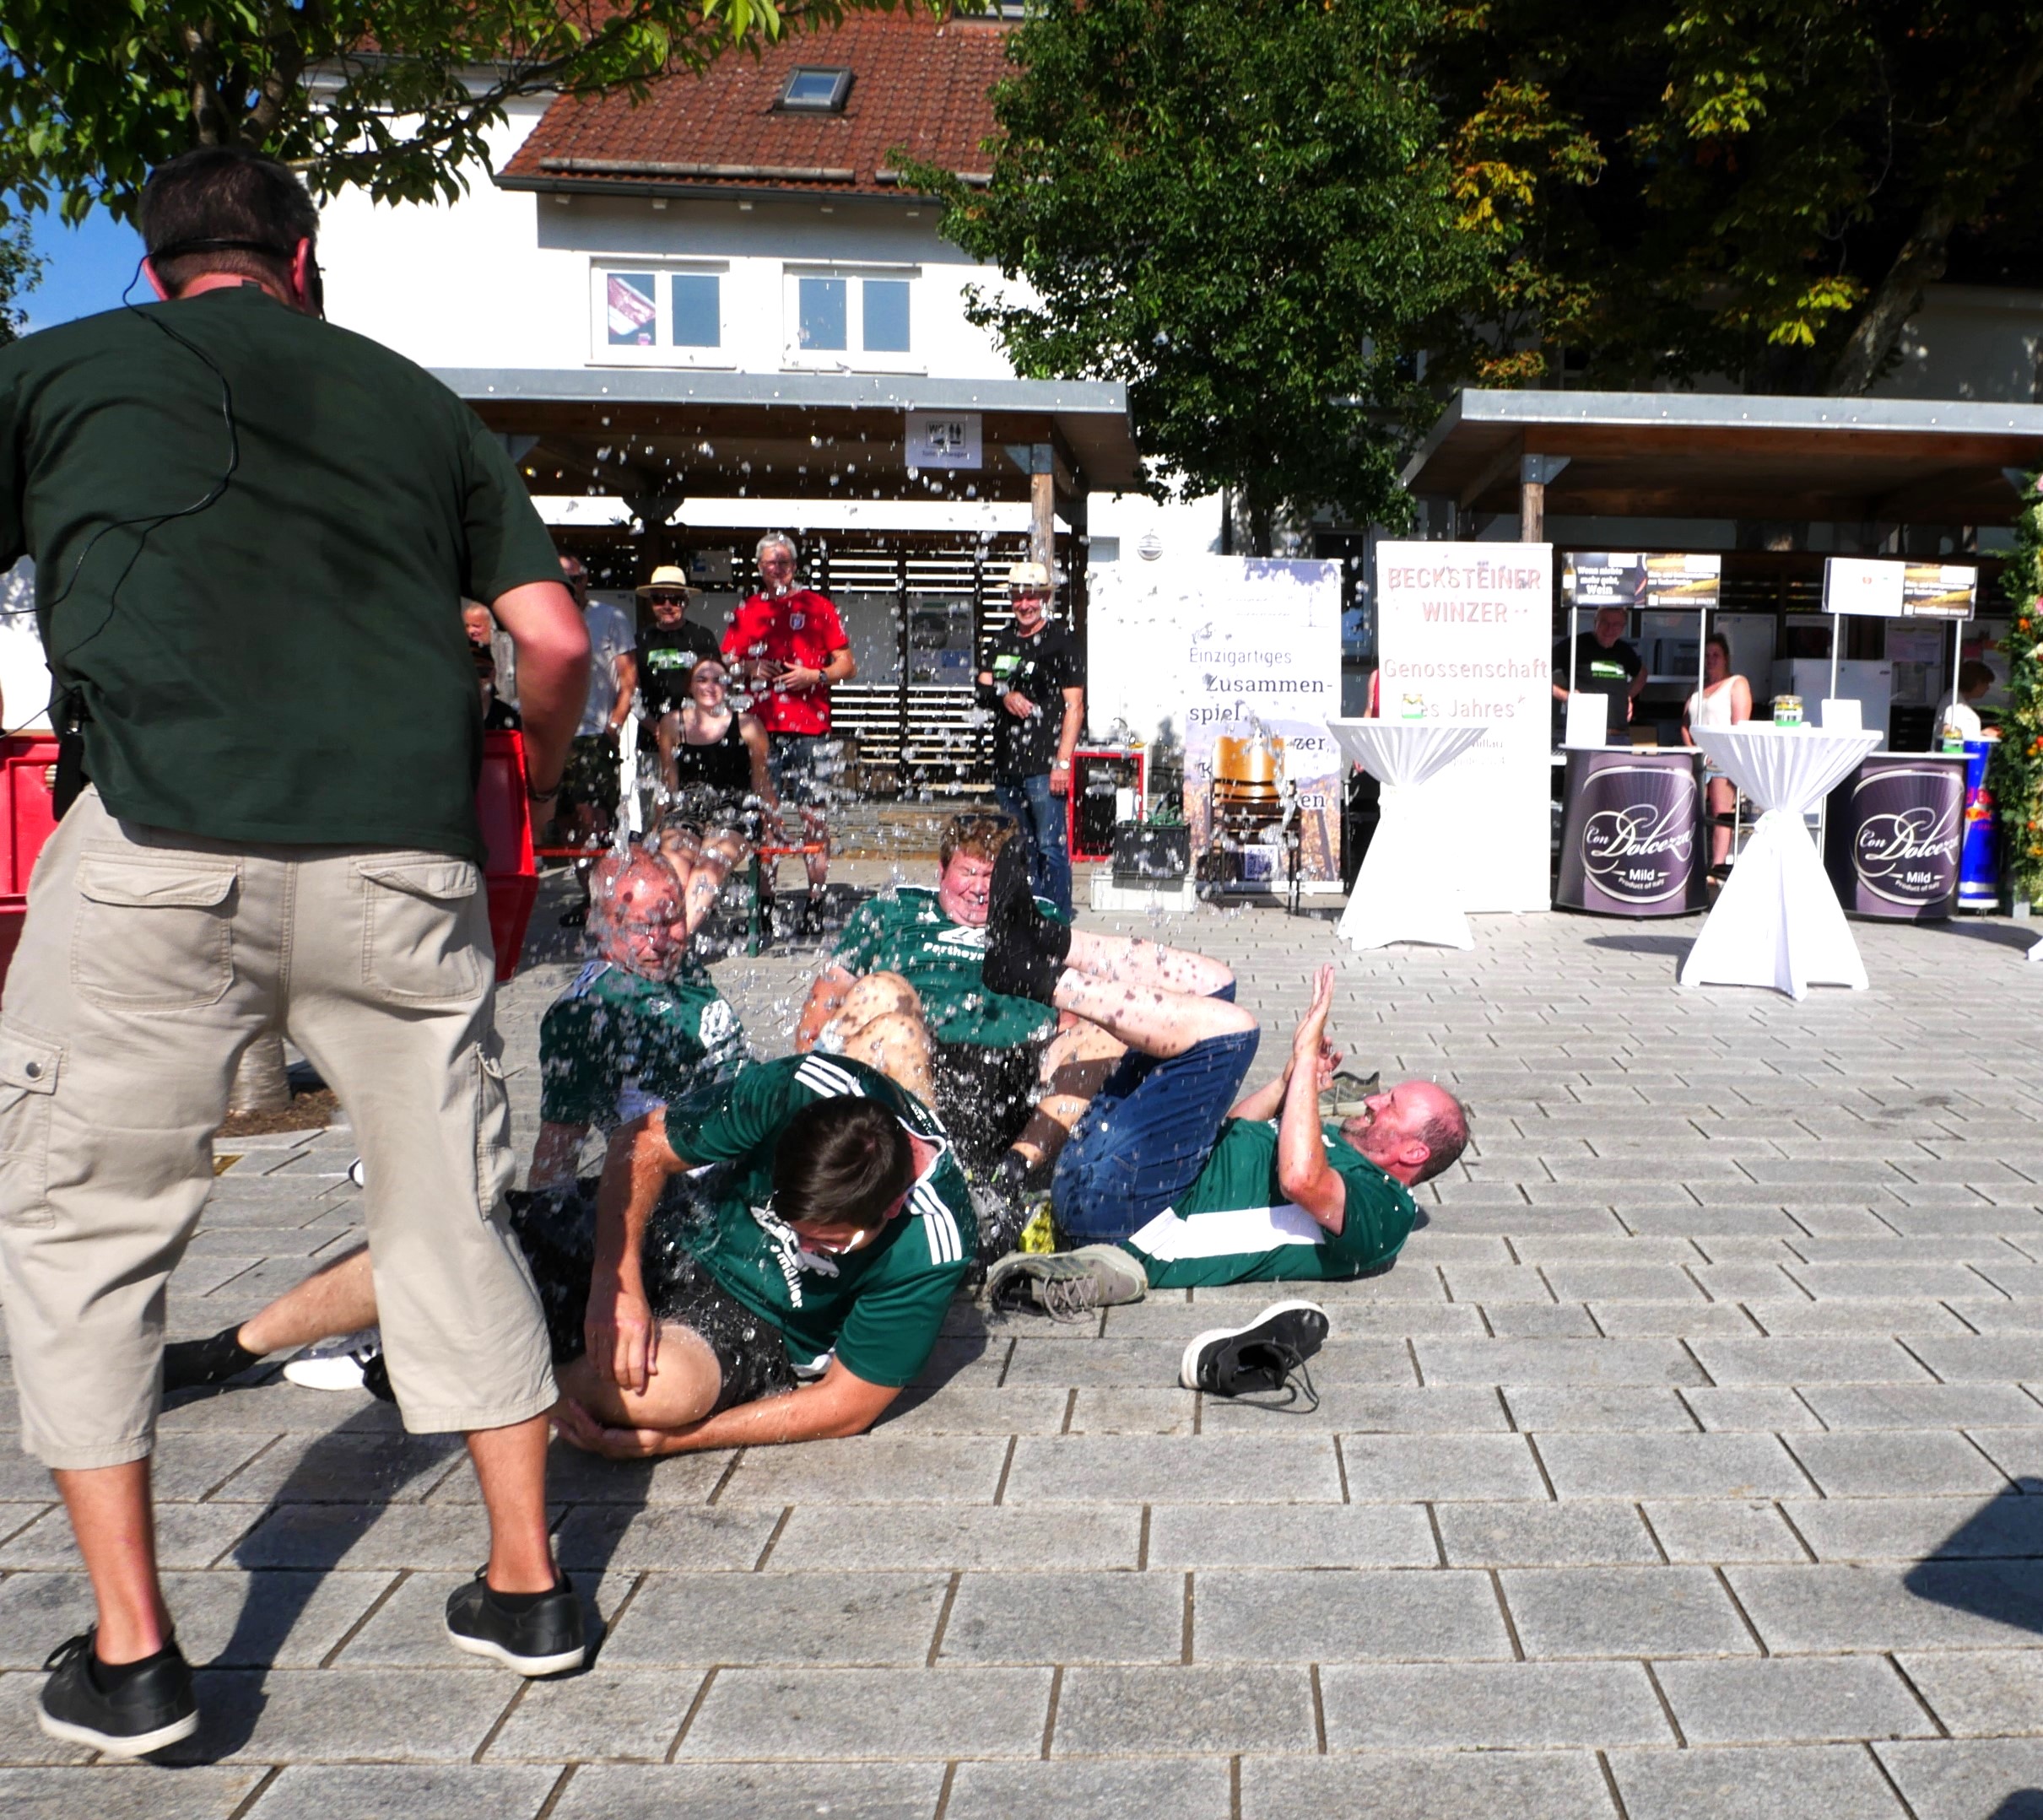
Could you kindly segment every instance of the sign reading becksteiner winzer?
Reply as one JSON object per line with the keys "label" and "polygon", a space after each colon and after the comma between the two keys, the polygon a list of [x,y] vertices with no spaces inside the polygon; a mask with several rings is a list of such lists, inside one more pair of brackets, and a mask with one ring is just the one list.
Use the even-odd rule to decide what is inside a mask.
{"label": "sign reading becksteiner winzer", "polygon": [[1479,719],[1490,724],[1483,741],[1429,786],[1443,829],[1440,861],[1459,872],[1462,907],[1472,912],[1520,912],[1549,908],[1552,581],[1551,545],[1430,542],[1381,543],[1376,549],[1381,714],[1392,717]]}

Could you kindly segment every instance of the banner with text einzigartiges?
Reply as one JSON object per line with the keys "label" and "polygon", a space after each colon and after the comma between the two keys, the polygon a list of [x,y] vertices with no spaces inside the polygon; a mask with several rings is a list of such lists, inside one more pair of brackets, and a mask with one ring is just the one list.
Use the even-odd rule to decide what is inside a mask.
{"label": "banner with text einzigartiges", "polygon": [[1385,717],[1476,719],[1489,724],[1484,740],[1426,786],[1430,817],[1442,831],[1439,861],[1458,874],[1462,906],[1471,912],[1520,912],[1550,908],[1552,553],[1551,545],[1433,542],[1380,543],[1376,551],[1381,714]]}

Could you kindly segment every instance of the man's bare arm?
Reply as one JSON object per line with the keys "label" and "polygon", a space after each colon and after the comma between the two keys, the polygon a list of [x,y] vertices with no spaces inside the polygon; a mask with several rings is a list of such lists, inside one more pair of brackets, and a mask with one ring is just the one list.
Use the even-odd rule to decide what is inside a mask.
{"label": "man's bare arm", "polygon": [[657,1330],[646,1295],[641,1269],[641,1243],[646,1227],[668,1180],[685,1166],[667,1141],[663,1109],[657,1109],[613,1133],[598,1189],[595,1256],[585,1321],[585,1339],[591,1365],[601,1378],[642,1393],[657,1365]]}
{"label": "man's bare arm", "polygon": [[1295,1031],[1278,1141],[1277,1165],[1279,1190],[1330,1233],[1338,1236],[1344,1225],[1345,1183],[1328,1162],[1318,1110],[1321,1061],[1338,1061],[1325,1043],[1326,1023],[1332,1006],[1333,969],[1322,966],[1316,976],[1314,999]]}
{"label": "man's bare arm", "polygon": [[488,604],[497,619],[511,637],[516,652],[521,715],[530,787],[548,791],[558,785],[571,741],[586,699],[589,647],[586,627],[570,592],[558,581],[538,581],[513,588]]}
{"label": "man's bare arm", "polygon": [[681,1429],[605,1427],[579,1405],[565,1401],[555,1414],[565,1437],[576,1445],[613,1458],[636,1458],[738,1446],[780,1445],[818,1439],[844,1438],[865,1433],[900,1395],[899,1389],[869,1384],[833,1360],[824,1378],[791,1393],[739,1405]]}
{"label": "man's bare arm", "polygon": [[1288,1060],[1285,1068],[1271,1082],[1245,1096],[1230,1109],[1229,1117],[1260,1122],[1278,1117],[1283,1107],[1293,1070],[1293,1064]]}

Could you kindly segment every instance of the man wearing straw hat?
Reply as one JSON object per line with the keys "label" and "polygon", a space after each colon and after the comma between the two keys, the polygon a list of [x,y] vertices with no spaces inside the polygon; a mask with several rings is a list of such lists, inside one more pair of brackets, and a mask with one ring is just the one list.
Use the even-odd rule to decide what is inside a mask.
{"label": "man wearing straw hat", "polygon": [[653,618],[654,629],[640,632],[637,655],[640,711],[647,732],[653,736],[660,755],[662,786],[672,790],[673,748],[679,737],[679,712],[689,698],[689,680],[698,662],[721,655],[720,639],[708,628],[686,617],[690,604],[702,597],[678,565],[666,564],[655,567],[651,580],[635,590],[638,599]]}

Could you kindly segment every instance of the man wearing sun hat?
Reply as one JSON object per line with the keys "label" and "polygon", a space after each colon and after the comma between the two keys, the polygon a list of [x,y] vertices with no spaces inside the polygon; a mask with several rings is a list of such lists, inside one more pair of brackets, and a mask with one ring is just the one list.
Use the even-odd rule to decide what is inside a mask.
{"label": "man wearing sun hat", "polygon": [[678,714],[687,699],[693,669],[703,658],[720,656],[720,640],[710,629],[685,617],[691,604],[700,600],[702,592],[690,585],[682,567],[666,564],[655,568],[649,581],[635,590],[642,608],[651,614],[653,627],[638,635],[639,706],[649,743],[657,743],[663,761],[678,732]]}
{"label": "man wearing sun hat", "polygon": [[991,640],[986,667],[977,673],[979,704],[993,716],[993,789],[1002,806],[1019,824],[1026,842],[1031,888],[1068,921],[1072,913],[1072,887],[1067,827],[1073,756],[1084,719],[1084,667],[1081,647],[1068,629],[1049,619],[1053,590],[1049,570],[1040,562],[1024,560],[1013,564],[1007,578],[1014,624]]}

